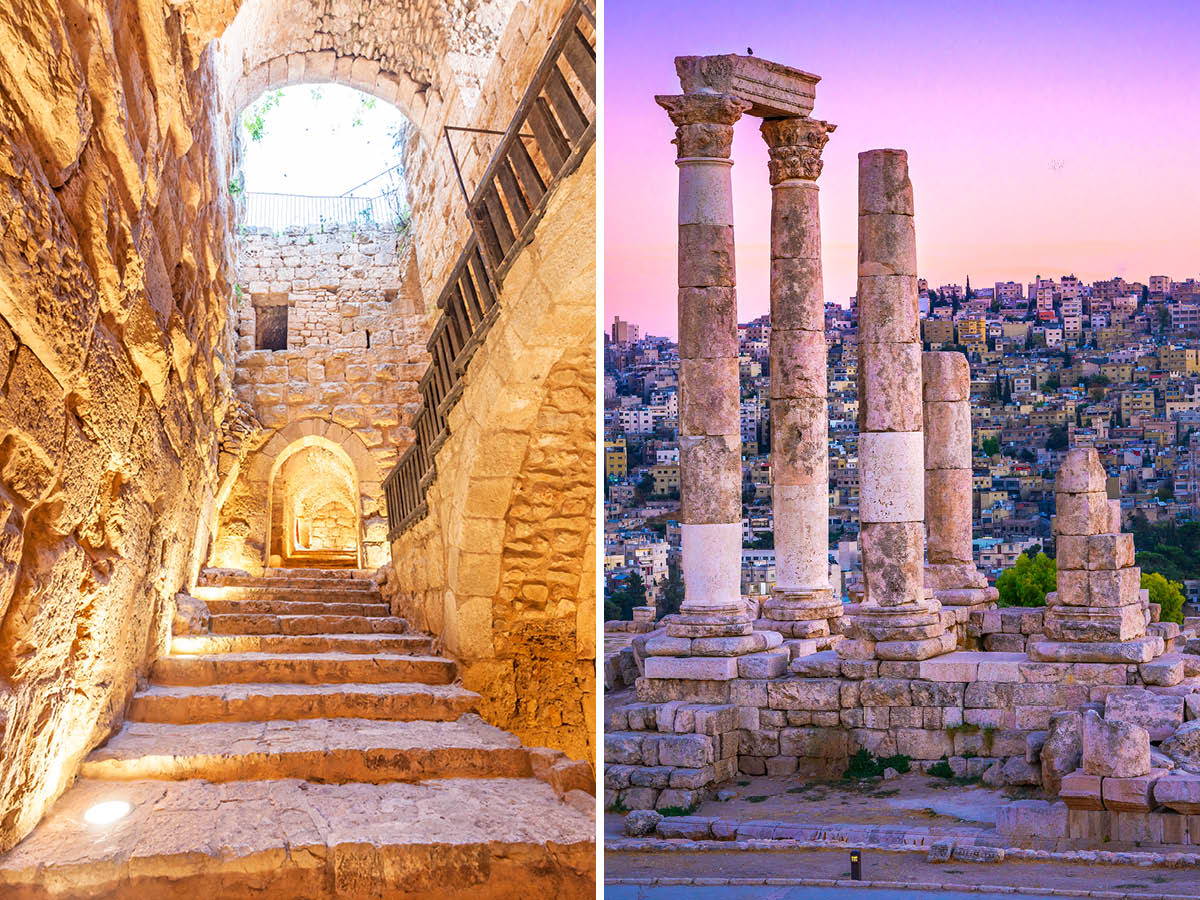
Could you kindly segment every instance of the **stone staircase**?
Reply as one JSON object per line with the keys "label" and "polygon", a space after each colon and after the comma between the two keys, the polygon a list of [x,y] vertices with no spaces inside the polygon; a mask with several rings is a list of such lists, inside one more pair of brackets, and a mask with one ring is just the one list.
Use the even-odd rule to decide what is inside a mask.
{"label": "stone staircase", "polygon": [[[79,778],[29,837],[0,860],[0,895],[6,898],[176,898],[201,896],[289,898],[443,896],[508,897],[539,891],[555,897],[594,897],[595,813],[591,767],[544,748],[532,749],[475,715],[477,695],[457,685],[455,663],[432,653],[430,637],[408,633],[405,620],[391,616],[373,581],[358,571],[274,570],[259,578],[225,572],[206,572],[195,594],[208,607],[207,630],[173,637],[171,654],[154,662],[147,687],[134,695],[121,729],[83,762]],[[85,817],[114,803],[129,803],[128,813],[108,824],[90,824]]]}

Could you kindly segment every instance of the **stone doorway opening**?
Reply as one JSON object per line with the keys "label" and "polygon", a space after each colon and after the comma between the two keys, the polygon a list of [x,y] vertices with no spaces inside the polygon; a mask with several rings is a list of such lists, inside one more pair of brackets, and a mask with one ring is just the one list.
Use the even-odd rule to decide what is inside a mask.
{"label": "stone doorway opening", "polygon": [[289,446],[277,460],[269,481],[269,566],[276,567],[360,568],[362,562],[362,518],[360,512],[358,479],[352,462],[342,448],[311,436]]}

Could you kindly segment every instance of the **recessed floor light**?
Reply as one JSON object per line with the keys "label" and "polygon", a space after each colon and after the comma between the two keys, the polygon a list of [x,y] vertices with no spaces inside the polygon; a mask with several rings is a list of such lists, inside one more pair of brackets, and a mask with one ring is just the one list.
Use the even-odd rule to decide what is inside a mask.
{"label": "recessed floor light", "polygon": [[131,806],[128,802],[121,800],[113,800],[99,803],[92,806],[84,814],[85,821],[93,825],[105,825],[110,824],[126,816],[131,810]]}

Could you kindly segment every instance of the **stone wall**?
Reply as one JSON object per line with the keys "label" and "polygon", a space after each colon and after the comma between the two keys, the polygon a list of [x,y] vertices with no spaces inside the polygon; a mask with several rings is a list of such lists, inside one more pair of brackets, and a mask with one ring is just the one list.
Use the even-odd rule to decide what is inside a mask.
{"label": "stone wall", "polygon": [[183,40],[179,10],[169,2],[59,4],[20,2],[0,7],[0,238],[0,612],[0,850],[24,836],[74,776],[79,760],[118,720],[135,682],[164,646],[175,593],[190,584],[215,484],[217,438],[227,407],[231,335],[225,324],[230,295],[230,208],[212,55]]}
{"label": "stone wall", "polygon": [[482,714],[492,723],[515,732],[528,743],[549,745],[594,762],[595,578],[595,259],[595,149],[558,188],[534,237],[508,274],[499,298],[500,315],[468,368],[465,391],[450,415],[450,435],[435,457],[438,475],[427,495],[429,514],[392,544],[395,577],[384,585],[395,610],[421,628],[442,636],[445,650],[461,662],[464,686],[483,694]]}
{"label": "stone wall", "polygon": [[[428,363],[426,319],[412,272],[403,265],[411,256],[410,238],[391,229],[291,229],[281,235],[255,229],[239,239],[238,273],[237,344],[234,390],[263,428],[237,468],[226,474],[212,564],[258,572],[265,564],[280,564],[278,494],[275,476],[289,456],[317,436],[338,445],[356,476],[363,548],[360,565],[376,569],[387,560],[385,515],[380,482],[414,438],[407,423],[420,402],[416,384]],[[258,316],[265,305],[287,308],[287,350],[255,350]]]}

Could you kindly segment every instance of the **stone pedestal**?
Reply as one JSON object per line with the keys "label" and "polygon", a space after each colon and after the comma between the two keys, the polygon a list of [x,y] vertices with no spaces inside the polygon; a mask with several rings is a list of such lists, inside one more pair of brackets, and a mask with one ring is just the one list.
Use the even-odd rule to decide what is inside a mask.
{"label": "stone pedestal", "polygon": [[837,650],[843,657],[917,661],[955,649],[955,634],[946,632],[940,604],[924,584],[924,453],[921,356],[912,189],[904,150],[875,150],[859,154],[859,252],[858,283],[859,346],[858,388],[859,410],[860,542],[865,595]]}
{"label": "stone pedestal", "polygon": [[973,549],[973,484],[969,365],[964,355],[957,352],[933,351],[922,353],[923,424],[924,428],[926,552],[925,583],[944,607],[955,607],[954,613],[965,622],[970,610],[992,607],[998,596],[996,589],[988,585],[986,577],[975,567]]}
{"label": "stone pedestal", "polygon": [[1046,640],[1031,644],[1029,658],[1043,661],[1146,662],[1163,653],[1164,644],[1161,636],[1145,634],[1150,618],[1147,596],[1140,590],[1140,569],[1134,565],[1133,535],[1120,533],[1120,510],[1106,498],[1106,473],[1094,448],[1078,448],[1068,452],[1056,478],[1056,501],[1057,591],[1048,594],[1045,621]]}
{"label": "stone pedestal", "polygon": [[733,125],[751,104],[729,93],[706,93],[655,97],[676,126],[679,184],[678,228],[679,414],[682,556],[685,597],[680,614],[673,617],[664,635],[646,642],[645,677],[663,679],[729,680],[738,676],[738,657],[773,650],[782,640],[778,634],[755,633],[748,609],[740,595],[742,537],[740,408],[733,216],[730,178]]}
{"label": "stone pedestal", "polygon": [[806,653],[829,646],[838,629],[843,605],[830,588],[828,555],[828,439],[827,370],[817,178],[822,168],[820,154],[835,125],[803,117],[764,119],[761,130],[770,152],[769,171],[772,188],[771,250],[771,447],[777,587],[764,604],[761,625],[783,633],[792,648]]}

